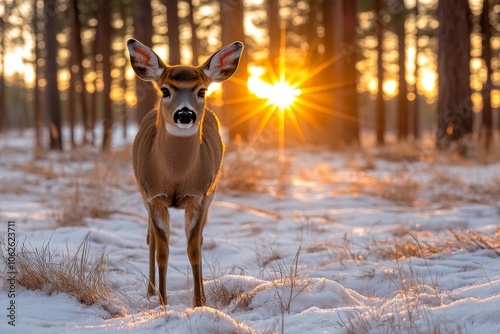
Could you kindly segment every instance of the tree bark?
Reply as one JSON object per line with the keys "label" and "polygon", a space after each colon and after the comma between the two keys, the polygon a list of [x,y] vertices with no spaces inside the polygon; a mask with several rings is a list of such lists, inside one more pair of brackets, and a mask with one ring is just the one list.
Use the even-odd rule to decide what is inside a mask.
{"label": "tree bark", "polygon": [[43,109],[41,105],[41,99],[39,86],[38,84],[40,67],[38,65],[38,61],[40,58],[40,53],[38,45],[39,37],[39,20],[37,2],[39,0],[33,0],[33,31],[35,48],[34,53],[34,77],[33,110],[34,116],[35,138],[35,153],[37,154],[41,151],[43,147],[42,134],[42,129],[44,125],[44,118],[42,114]]}
{"label": "tree bark", "polygon": [[87,103],[84,77],[83,56],[83,50],[80,32],[81,32],[81,26],[79,16],[78,0],[71,0],[69,5],[70,11],[70,17],[72,33],[72,41],[71,43],[72,47],[71,54],[72,60],[71,62],[72,66],[71,77],[75,79],[74,84],[71,88],[74,92],[75,96],[81,107],[81,119],[84,130],[83,137],[83,143],[90,141],[89,134],[90,129],[88,104]]}
{"label": "tree bark", "polygon": [[408,98],[407,100],[408,89],[406,79],[406,45],[405,41],[406,35],[405,27],[406,11],[404,0],[400,0],[399,3],[402,9],[397,18],[397,26],[396,28],[398,40],[398,65],[399,69],[398,74],[398,82],[399,90],[397,102],[398,138],[400,140],[406,141],[408,137]]}
{"label": "tree bark", "polygon": [[46,82],[45,93],[45,108],[49,116],[49,132],[50,136],[49,149],[62,151],[63,145],[61,130],[61,112],[58,87],[57,74],[58,70],[57,59],[57,55],[58,45],[56,37],[57,33],[57,0],[44,0],[44,20],[45,30],[44,35],[46,50],[45,73]]}
{"label": "tree bark", "polygon": [[[269,40],[269,61],[274,72],[279,76],[279,61],[280,55],[281,29],[281,20],[279,12],[280,7],[279,5],[279,1],[273,0],[266,0],[267,21]],[[227,6],[231,6],[232,2],[231,0],[224,0]]]}
{"label": "tree bark", "polygon": [[[232,78],[223,84],[222,91],[222,95],[223,105],[221,109],[221,122],[228,127],[229,136],[234,139],[239,136],[244,139],[248,139],[250,135],[250,129],[249,122],[240,122],[240,124],[233,126],[237,121],[243,117],[248,110],[249,103],[244,102],[234,103],[226,103],[231,100],[236,101],[244,101],[248,95],[248,91],[246,85],[248,78],[247,68],[248,64],[248,59],[247,52],[243,52],[240,62],[239,68]],[[222,37],[222,44],[227,45],[236,41],[240,41],[245,42],[244,21],[244,6],[242,0],[220,0],[220,10]]]}
{"label": "tree bark", "polygon": [[466,135],[472,133],[472,109],[470,79],[470,25],[469,21],[470,9],[467,1],[445,0],[439,0],[438,7],[438,18],[439,22],[438,37],[439,42],[438,59],[438,86],[439,90],[438,105],[438,121],[437,144],[440,149],[446,149],[452,141],[457,141]]}
{"label": "tree bark", "polygon": [[[147,1],[135,0],[134,13],[134,37],[149,47],[152,47],[153,28],[152,21],[152,13],[151,2],[148,0]],[[137,98],[136,115],[136,119],[139,125],[146,113],[153,109],[157,96],[157,92],[151,83],[143,81],[136,77],[136,94]]]}
{"label": "tree bark", "polygon": [[76,91],[75,93],[76,87],[76,73],[73,72],[74,60],[74,48],[70,57],[69,69],[70,67],[70,80],[68,98],[68,120],[70,131],[70,144],[72,148],[75,147],[75,121],[77,110],[77,106]]}
{"label": "tree bark", "polygon": [[102,62],[103,88],[101,94],[103,101],[103,128],[102,151],[109,151],[111,147],[112,128],[113,124],[112,103],[110,96],[111,86],[111,65],[110,61],[111,51],[111,35],[112,31],[111,24],[111,9],[109,0],[99,0],[98,5],[98,25],[97,29],[98,47],[99,49],[97,53],[102,56]]}
{"label": "tree bark", "polygon": [[492,59],[491,42],[490,42],[492,33],[491,32],[492,27],[491,27],[489,19],[489,0],[483,0],[483,11],[481,17],[482,39],[482,55],[486,68],[486,80],[482,90],[483,107],[482,114],[482,135],[484,139],[485,150],[489,150],[491,144],[493,123],[491,99],[491,91],[493,87],[492,82]]}
{"label": "tree bark", "polygon": [[9,17],[7,11],[8,11],[7,4],[4,2],[3,6],[4,14],[0,19],[0,53],[2,66],[2,70],[0,73],[0,131],[3,131],[7,127],[6,121],[7,117],[6,94],[5,69],[5,44],[6,46],[5,39],[6,24],[5,20]]}
{"label": "tree bark", "polygon": [[169,64],[173,65],[177,65],[181,63],[180,42],[180,38],[178,10],[178,0],[165,0],[165,5],[167,8],[167,32],[169,51]]}
{"label": "tree bark", "polygon": [[[323,22],[325,33],[324,37],[325,55],[325,63],[332,63],[323,71],[321,76],[322,84],[326,86],[330,85],[335,82],[343,83],[343,72],[342,63],[344,22],[343,21],[343,1],[335,0],[324,0],[322,5],[323,13]],[[323,112],[318,112],[315,117],[318,121],[320,128],[317,128],[314,136],[313,142],[319,144],[326,144],[330,149],[338,148],[339,144],[339,139],[343,137],[344,128],[343,127],[343,120],[337,117],[341,112],[343,104],[341,88],[330,88],[318,95],[318,100],[323,102],[326,107],[331,109],[331,113]]]}
{"label": "tree bark", "polygon": [[[420,110],[419,112],[420,97],[418,91],[418,87],[417,82],[418,84],[419,66],[418,60],[419,52],[418,42],[420,35],[420,30],[416,24],[416,34],[415,38],[416,42],[415,49],[415,78],[414,91],[415,97],[413,103],[413,129],[412,129],[414,137],[414,141],[417,141],[420,137]],[[416,0],[415,6],[414,8],[415,22],[418,22],[419,16],[419,2],[420,1]]]}
{"label": "tree bark", "polygon": [[192,65],[194,66],[198,66],[199,64],[199,43],[197,37],[197,31],[198,25],[195,23],[194,18],[194,12],[195,8],[191,0],[188,1],[189,5],[189,9],[188,20],[190,25],[191,31],[191,39],[192,61]]}
{"label": "tree bark", "polygon": [[382,24],[383,20],[383,16],[382,11],[383,7],[382,0],[375,0],[375,14],[377,18],[376,22],[377,36],[377,72],[378,86],[376,102],[376,141],[378,145],[383,145],[385,141],[384,138],[386,118],[385,111],[385,105],[383,95],[383,80],[384,76],[383,61],[383,46],[382,48],[383,40],[383,28]]}
{"label": "tree bark", "polygon": [[344,54],[341,61],[343,69],[342,81],[345,85],[342,90],[343,99],[343,106],[340,111],[347,116],[342,121],[344,130],[342,134],[341,142],[346,145],[351,145],[359,143],[359,127],[357,83],[357,73],[356,66],[357,54],[356,50],[357,40],[357,21],[356,2],[351,0],[343,0],[343,12],[342,16],[343,22],[343,40],[342,47]]}

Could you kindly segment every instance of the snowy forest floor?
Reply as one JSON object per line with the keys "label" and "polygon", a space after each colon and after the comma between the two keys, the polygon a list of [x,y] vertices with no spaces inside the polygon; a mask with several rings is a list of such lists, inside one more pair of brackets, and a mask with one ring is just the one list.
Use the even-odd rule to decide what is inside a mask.
{"label": "snowy forest floor", "polygon": [[[130,144],[124,143],[112,153],[102,154],[83,149],[33,160],[32,133],[22,136],[11,134],[0,137],[0,238],[3,242],[2,280],[4,284],[0,293],[0,333],[25,333],[310,333],[500,333],[500,163],[481,165],[470,161],[439,156],[433,153],[401,154],[388,148],[335,154],[315,148],[285,150],[285,160],[279,164],[278,152],[243,148],[229,150],[226,154],[222,179],[204,233],[203,262],[207,307],[192,309],[192,278],[187,257],[182,211],[172,210],[169,266],[167,274],[168,306],[159,306],[157,297],[146,299],[146,278],[148,270],[148,247],[146,243],[147,214],[132,175]],[[9,296],[8,267],[8,221],[15,221],[17,276],[14,296]],[[15,301],[15,327],[11,327],[8,308]]]}

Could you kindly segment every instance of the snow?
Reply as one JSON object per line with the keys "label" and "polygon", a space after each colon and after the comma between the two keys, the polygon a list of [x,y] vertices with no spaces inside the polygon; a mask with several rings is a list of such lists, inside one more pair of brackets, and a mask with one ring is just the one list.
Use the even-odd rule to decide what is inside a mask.
{"label": "snow", "polygon": [[[169,266],[167,274],[167,306],[159,306],[157,297],[146,299],[146,277],[148,270],[148,248],[146,244],[147,214],[134,182],[129,154],[130,144],[122,141],[116,151],[106,156],[86,151],[50,155],[47,159],[33,160],[33,133],[27,131],[22,135],[12,132],[0,136],[0,216],[2,221],[0,237],[6,244],[9,220],[14,220],[19,251],[23,243],[29,250],[49,245],[55,261],[77,251],[89,230],[91,234],[90,256],[95,257],[105,253],[111,298],[88,306],[67,293],[28,289],[17,284],[15,328],[8,324],[8,284],[4,284],[0,297],[0,333],[303,333],[500,333],[500,249],[461,244],[451,234],[469,231],[500,241],[500,164],[450,163],[443,159],[425,162],[388,161],[373,157],[367,162],[367,152],[344,154],[308,149],[286,150],[287,165],[283,176],[278,173],[278,152],[258,150],[254,157],[265,172],[259,190],[244,193],[221,188],[213,202],[204,234],[203,268],[207,307],[192,308],[192,278],[186,252],[183,212],[172,210]],[[235,154],[228,152],[225,165],[230,166]],[[2,263],[3,278],[8,268]]]}

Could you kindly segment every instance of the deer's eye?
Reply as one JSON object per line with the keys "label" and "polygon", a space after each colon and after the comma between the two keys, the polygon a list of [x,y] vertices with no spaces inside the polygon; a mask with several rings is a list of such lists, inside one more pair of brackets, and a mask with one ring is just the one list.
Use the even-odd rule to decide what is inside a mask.
{"label": "deer's eye", "polygon": [[200,89],[198,93],[198,97],[203,98],[204,98],[206,94],[206,90],[207,89],[203,88],[201,89]]}
{"label": "deer's eye", "polygon": [[166,98],[171,96],[171,94],[168,88],[164,87],[161,88],[162,96],[164,98]]}

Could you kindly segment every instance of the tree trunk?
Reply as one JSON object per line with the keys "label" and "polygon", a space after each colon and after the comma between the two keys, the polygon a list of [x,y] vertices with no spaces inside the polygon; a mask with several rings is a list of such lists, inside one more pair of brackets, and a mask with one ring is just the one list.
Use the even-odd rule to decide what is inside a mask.
{"label": "tree trunk", "polygon": [[178,10],[178,0],[165,0],[165,4],[167,8],[167,32],[169,51],[169,64],[173,65],[177,65],[181,63],[180,42],[180,38]]}
{"label": "tree trunk", "polygon": [[382,27],[383,17],[382,11],[383,7],[382,0],[375,0],[375,15],[377,18],[376,22],[377,36],[377,70],[378,88],[376,102],[376,141],[378,145],[383,145],[385,141],[384,138],[386,118],[385,111],[385,105],[383,95],[383,80],[384,76],[383,61],[383,46],[382,48],[383,40],[383,25]]}
{"label": "tree trunk", "polygon": [[406,33],[405,29],[406,11],[404,0],[399,0],[399,4],[403,11],[397,15],[399,16],[396,18],[397,24],[396,28],[398,40],[398,65],[399,69],[398,74],[398,80],[399,92],[397,101],[398,139],[401,140],[406,141],[408,137],[408,102],[407,98],[408,90],[406,79],[406,49],[405,44]]}
{"label": "tree trunk", "polygon": [[58,45],[56,37],[57,33],[57,0],[44,0],[44,20],[45,30],[44,34],[46,54],[45,67],[45,73],[46,83],[45,92],[46,96],[45,101],[45,109],[47,110],[49,117],[50,150],[62,150],[63,146],[61,131],[61,114],[57,76],[58,69],[57,62],[57,57]]}
{"label": "tree trunk", "polygon": [[68,109],[68,118],[70,129],[70,143],[73,148],[75,145],[75,124],[77,109],[78,104],[76,96],[77,95],[76,88],[77,82],[76,78],[77,72],[76,52],[75,49],[77,48],[75,35],[80,33],[75,27],[78,21],[77,9],[77,5],[74,0],[70,0],[68,7],[68,16],[69,22],[71,29],[71,38],[70,36],[71,53],[69,65],[70,73],[70,84],[69,88]]}
{"label": "tree trunk", "polygon": [[0,19],[0,54],[1,58],[2,70],[0,73],[0,131],[3,131],[7,127],[6,121],[7,117],[6,94],[6,85],[4,71],[5,73],[5,49],[6,23],[5,21],[8,17],[7,8],[7,4],[4,2],[3,6],[4,14]]}
{"label": "tree trunk", "polygon": [[438,106],[438,121],[437,144],[440,149],[445,149],[449,147],[450,142],[458,140],[472,132],[472,109],[469,66],[470,58],[470,28],[469,19],[470,9],[467,1],[445,0],[439,0],[438,7],[438,18],[439,22],[438,37],[439,41],[438,60],[438,85],[439,89]]}
{"label": "tree trunk", "polygon": [[42,129],[44,125],[44,118],[42,114],[43,109],[41,105],[41,101],[40,90],[38,84],[40,67],[38,65],[38,61],[40,58],[40,53],[38,45],[39,39],[39,25],[38,9],[37,4],[38,0],[34,0],[33,3],[33,22],[32,20],[35,47],[34,50],[34,77],[33,110],[34,116],[35,138],[35,155],[39,154],[43,147],[42,134]]}
{"label": "tree trunk", "polygon": [[342,81],[345,85],[342,90],[343,99],[343,106],[340,111],[347,116],[342,121],[344,130],[342,134],[341,143],[348,145],[358,144],[359,138],[359,123],[357,93],[357,73],[356,66],[357,54],[356,50],[357,40],[357,21],[356,2],[351,0],[343,0],[343,12],[342,16],[343,22],[343,38],[342,47],[344,55],[341,60],[343,70]]}
{"label": "tree trunk", "polygon": [[[153,26],[152,23],[152,10],[150,1],[135,0],[134,13],[134,37],[149,47],[152,47]],[[146,113],[153,109],[157,96],[157,92],[151,83],[143,81],[136,77],[136,94],[137,98],[136,119],[139,125]]]}
{"label": "tree trunk", "polygon": [[481,17],[482,39],[482,55],[486,68],[486,80],[482,90],[483,107],[482,114],[482,134],[484,141],[485,149],[489,150],[491,144],[493,123],[492,114],[491,95],[491,91],[493,87],[492,82],[492,62],[491,41],[491,27],[489,19],[489,0],[483,0],[483,11]]}
{"label": "tree trunk", "polygon": [[189,10],[188,19],[190,25],[191,31],[191,39],[192,61],[192,65],[194,66],[198,66],[199,62],[199,48],[199,44],[197,36],[197,31],[198,25],[195,23],[194,18],[194,12],[195,8],[191,0],[188,1],[189,6]]}
{"label": "tree trunk", "polygon": [[[273,0],[266,0],[267,21],[269,40],[269,61],[274,72],[279,76],[278,70],[279,66],[280,50],[281,34],[281,20],[279,12],[280,6],[279,1]],[[222,2],[226,3],[226,7],[232,7],[232,1],[225,0]],[[231,19],[229,16],[227,19]]]}
{"label": "tree trunk", "polygon": [[[230,138],[235,138],[239,136],[244,139],[248,139],[250,135],[250,127],[248,122],[240,122],[238,125],[232,126],[248,112],[250,102],[226,103],[231,100],[236,101],[244,101],[248,95],[248,91],[246,85],[248,78],[247,68],[248,64],[248,57],[247,52],[243,52],[238,70],[231,79],[223,84],[222,91],[222,95],[223,105],[221,109],[221,122],[229,128],[229,134]],[[222,35],[222,44],[227,45],[236,41],[240,41],[245,42],[244,24],[244,6],[242,0],[224,0],[220,2],[220,11]]]}
{"label": "tree trunk", "polygon": [[98,5],[98,25],[97,29],[98,47],[98,52],[102,57],[103,89],[101,93],[103,101],[103,130],[102,151],[109,151],[111,147],[112,128],[113,124],[112,103],[110,96],[111,86],[111,65],[110,61],[111,51],[111,9],[109,0],[99,0]]}
{"label": "tree trunk", "polygon": [[[325,55],[325,62],[330,64],[322,73],[321,78],[322,84],[326,86],[331,85],[336,82],[342,83],[343,79],[342,57],[343,35],[343,1],[333,0],[324,0],[322,5],[323,15],[323,22],[325,33],[324,37]],[[343,135],[343,120],[337,117],[341,112],[343,105],[341,89],[332,87],[318,94],[316,99],[323,102],[326,107],[325,112],[320,112],[316,113],[315,118],[318,122],[319,126],[313,134],[313,143],[318,144],[325,144],[330,148],[338,148],[339,140]],[[329,108],[331,112],[326,112]]]}
{"label": "tree trunk", "polygon": [[[123,126],[122,138],[125,140],[127,137],[128,117],[128,107],[127,102],[124,97],[123,101],[122,118],[122,128]],[[122,67],[122,74],[121,87],[124,93],[127,91],[127,82],[126,77],[127,65],[126,65]]]}
{"label": "tree trunk", "polygon": [[[417,141],[420,137],[420,113],[419,109],[420,99],[418,91],[418,87],[417,82],[418,84],[419,66],[418,60],[419,52],[418,42],[420,35],[420,30],[417,24],[415,28],[416,30],[416,34],[415,38],[416,42],[415,49],[415,78],[414,91],[415,97],[413,101],[413,129],[414,141]],[[416,0],[415,6],[414,8],[415,22],[418,22],[419,16],[419,2],[420,1]]]}
{"label": "tree trunk", "polygon": [[76,79],[75,77],[77,73],[73,72],[74,60],[73,51],[72,53],[69,64],[70,72],[70,79],[68,99],[68,119],[70,131],[70,143],[72,148],[75,147],[75,121],[77,110],[77,106],[76,91],[75,93],[76,87]]}
{"label": "tree trunk", "polygon": [[75,96],[81,107],[81,118],[84,130],[83,137],[83,143],[87,143],[89,140],[89,114],[86,96],[83,61],[83,50],[80,32],[81,32],[81,26],[79,16],[78,0],[71,0],[69,5],[70,11],[70,17],[72,33],[72,48],[71,52],[72,62],[72,67],[71,76],[75,78],[75,86],[71,87],[74,92]]}

